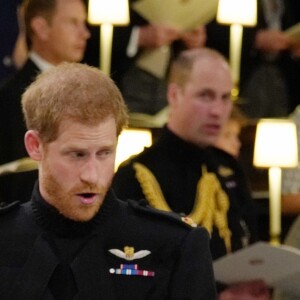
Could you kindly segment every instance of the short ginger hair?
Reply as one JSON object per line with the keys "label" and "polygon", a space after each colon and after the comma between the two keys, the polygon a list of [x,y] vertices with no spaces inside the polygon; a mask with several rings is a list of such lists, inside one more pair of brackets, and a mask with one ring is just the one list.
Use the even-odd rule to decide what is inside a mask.
{"label": "short ginger hair", "polygon": [[91,125],[97,124],[109,117],[114,117],[118,135],[121,131],[123,126],[127,125],[128,116],[127,109],[120,91],[112,80],[97,68],[78,63],[63,63],[55,67],[53,67],[39,75],[35,81],[27,88],[22,97],[22,107],[27,129],[36,130],[39,134],[42,141],[46,143],[53,141],[57,138],[59,126],[62,120],[68,119],[80,122],[84,124]]}

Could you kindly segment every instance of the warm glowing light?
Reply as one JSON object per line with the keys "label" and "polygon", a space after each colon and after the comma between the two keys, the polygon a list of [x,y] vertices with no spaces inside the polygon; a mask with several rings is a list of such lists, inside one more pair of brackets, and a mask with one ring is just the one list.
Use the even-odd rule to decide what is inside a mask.
{"label": "warm glowing light", "polygon": [[88,18],[88,22],[92,24],[102,24],[107,23],[115,25],[125,25],[129,23],[129,11],[128,0],[89,0]]}
{"label": "warm glowing light", "polygon": [[256,25],[257,15],[257,0],[219,0],[217,15],[217,22],[225,24],[239,24],[245,26],[252,26]]}
{"label": "warm glowing light", "polygon": [[116,156],[115,170],[118,170],[117,169],[121,163],[130,157],[130,156],[135,155],[143,151],[145,147],[150,147],[152,143],[152,135],[150,130],[138,129],[124,129],[118,139],[117,151]]}
{"label": "warm glowing light", "polygon": [[297,136],[296,124],[293,121],[285,119],[261,119],[257,126],[254,151],[254,165],[258,167],[269,167],[269,201],[270,231],[270,242],[275,245],[280,243],[281,225],[281,168],[296,167],[298,163]]}
{"label": "warm glowing light", "polygon": [[239,94],[240,68],[241,54],[242,44],[243,26],[255,26],[257,22],[257,0],[219,0],[218,8],[217,13],[217,22],[224,24],[230,24],[230,50],[229,59],[233,83],[234,83],[234,92],[236,99]]}
{"label": "warm glowing light", "polygon": [[275,119],[262,119],[257,126],[254,153],[254,165],[258,167],[293,167],[297,166],[298,161],[297,146],[297,135],[296,126],[294,122],[289,120]]}
{"label": "warm glowing light", "polygon": [[112,40],[113,36],[113,25],[125,25],[129,24],[129,7],[128,0],[89,0],[88,13],[88,22],[91,24],[96,24],[101,25],[100,38],[99,37],[100,45],[100,68],[105,74],[110,75],[111,61]]}

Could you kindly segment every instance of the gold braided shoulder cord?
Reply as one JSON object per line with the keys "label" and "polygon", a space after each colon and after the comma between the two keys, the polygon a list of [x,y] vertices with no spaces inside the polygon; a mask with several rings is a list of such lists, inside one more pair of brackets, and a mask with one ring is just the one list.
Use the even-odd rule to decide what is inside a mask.
{"label": "gold braided shoulder cord", "polygon": [[212,233],[213,225],[215,225],[218,229],[220,237],[223,239],[228,253],[231,252],[231,232],[228,227],[227,214],[229,207],[229,200],[227,195],[222,188],[220,183],[216,175],[211,172],[207,172],[206,166],[202,166],[202,176],[198,182],[197,186],[197,190],[195,202],[194,206],[189,216],[191,218],[198,224],[200,224],[207,228],[210,234]]}
{"label": "gold braided shoulder cord", "polygon": [[134,163],[133,166],[136,172],[136,177],[142,189],[144,195],[151,206],[157,209],[158,209],[166,211],[171,211],[171,210],[164,198],[163,194],[161,190],[160,186],[152,172],[145,166],[142,164],[138,163]]}
{"label": "gold braided shoulder cord", "polygon": [[[211,235],[214,224],[218,229],[220,237],[224,240],[227,252],[231,252],[231,233],[228,227],[227,214],[229,207],[229,202],[228,197],[222,188],[217,176],[211,172],[207,172],[206,167],[202,167],[202,176],[198,182],[196,196],[193,209],[188,216],[190,218],[196,223],[205,227]],[[171,211],[165,199],[159,184],[151,171],[145,166],[139,163],[134,163],[133,166],[136,172],[136,177],[149,204],[154,208],[166,211]]]}

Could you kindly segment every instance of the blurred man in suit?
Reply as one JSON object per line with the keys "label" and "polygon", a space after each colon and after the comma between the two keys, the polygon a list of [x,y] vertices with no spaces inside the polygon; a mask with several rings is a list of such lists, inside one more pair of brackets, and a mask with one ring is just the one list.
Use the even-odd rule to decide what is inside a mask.
{"label": "blurred man in suit", "polygon": [[[0,164],[7,163],[21,158],[27,156],[23,141],[25,130],[25,126],[20,106],[21,95],[29,84],[33,81],[38,73],[47,69],[64,61],[69,62],[78,62],[82,60],[86,45],[87,40],[90,35],[86,27],[86,9],[82,0],[25,0],[23,4],[24,6],[24,18],[29,48],[29,57],[22,69],[0,87],[0,141],[1,145],[0,152]],[[19,200],[20,196],[24,199],[24,194],[30,195],[33,181],[36,177],[36,173],[35,174],[19,174],[10,175],[3,179],[0,185],[2,202],[9,198],[10,201]]]}

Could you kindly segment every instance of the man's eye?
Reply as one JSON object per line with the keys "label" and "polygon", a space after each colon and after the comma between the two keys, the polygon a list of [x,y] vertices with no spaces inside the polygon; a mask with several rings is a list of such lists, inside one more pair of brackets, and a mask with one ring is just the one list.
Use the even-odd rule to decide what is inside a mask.
{"label": "man's eye", "polygon": [[86,155],[82,152],[72,152],[71,155],[73,158],[82,158]]}
{"label": "man's eye", "polygon": [[229,95],[224,95],[223,97],[223,101],[226,102],[231,102],[232,101],[232,97],[231,94],[227,94]]}
{"label": "man's eye", "polygon": [[212,99],[212,94],[208,92],[203,92],[199,94],[199,98],[204,101],[208,101]]}
{"label": "man's eye", "polygon": [[104,150],[98,153],[99,158],[100,157],[104,157],[103,158],[108,156],[112,154],[113,151],[111,150]]}

